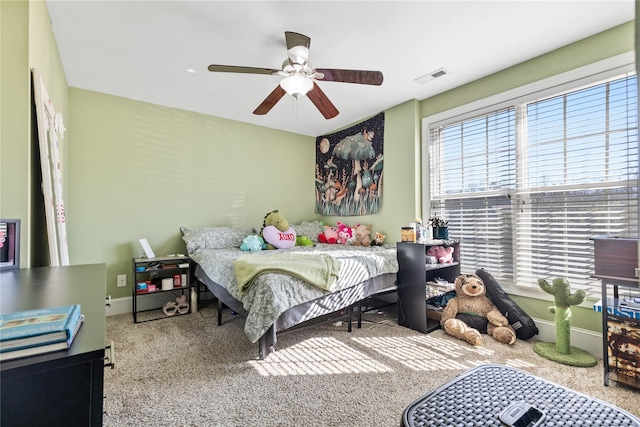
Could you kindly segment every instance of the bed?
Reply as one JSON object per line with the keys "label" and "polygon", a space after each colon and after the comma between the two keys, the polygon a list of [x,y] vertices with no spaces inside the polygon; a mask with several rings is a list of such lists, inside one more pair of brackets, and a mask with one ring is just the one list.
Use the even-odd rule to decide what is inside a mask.
{"label": "bed", "polygon": [[[193,228],[181,227],[188,254],[194,263],[194,276],[218,299],[218,323],[221,323],[222,304],[245,317],[244,331],[250,341],[258,344],[259,358],[264,360],[275,348],[278,332],[290,329],[308,321],[344,311],[350,312],[353,305],[373,295],[395,289],[398,266],[395,245],[368,247],[317,243],[317,236],[324,228],[317,220],[293,225],[297,235],[310,236],[315,246],[297,246],[287,249],[246,252],[239,249],[243,239],[256,230],[250,227],[213,227]],[[329,262],[337,272],[337,278],[327,286],[311,283],[298,277],[317,277],[276,269],[257,273],[247,284],[243,278],[239,284],[235,268],[242,263],[272,265],[273,261],[283,258],[314,261],[322,259]]]}

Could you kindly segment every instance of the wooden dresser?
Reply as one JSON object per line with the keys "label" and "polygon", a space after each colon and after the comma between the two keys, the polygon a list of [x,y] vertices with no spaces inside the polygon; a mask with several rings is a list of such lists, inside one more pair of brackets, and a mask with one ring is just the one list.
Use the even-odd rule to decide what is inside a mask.
{"label": "wooden dresser", "polygon": [[102,426],[106,313],[105,302],[106,268],[104,264],[12,270],[0,273],[0,313],[7,313],[16,311],[74,304],[80,304],[85,320],[69,350],[6,361],[0,364],[1,389],[0,394],[0,423],[1,427],[20,426]]}

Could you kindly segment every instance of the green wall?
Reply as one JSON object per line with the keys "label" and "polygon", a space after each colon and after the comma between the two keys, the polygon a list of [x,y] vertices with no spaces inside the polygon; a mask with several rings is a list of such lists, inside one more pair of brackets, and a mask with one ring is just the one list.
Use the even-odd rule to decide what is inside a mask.
{"label": "green wall", "polygon": [[[278,208],[292,223],[319,218],[335,225],[336,217],[320,218],[315,213],[315,138],[266,128],[79,89],[70,88],[70,112],[69,201],[67,211],[70,257],[73,264],[107,262],[107,292],[114,298],[128,296],[131,291],[131,258],[140,254],[138,239],[146,238],[157,255],[185,251],[179,227],[235,225],[261,226],[265,213]],[[382,213],[366,217],[357,217],[358,222],[373,223],[376,230],[385,231],[392,242],[398,239],[401,225],[410,222],[413,216],[415,171],[405,166],[413,161],[411,153],[420,142],[416,139],[417,102],[411,101],[386,111],[385,140],[391,148],[385,151],[387,179],[384,185],[393,190],[384,194]],[[117,274],[128,274],[128,287],[119,289],[115,286]],[[352,216],[344,221],[354,223]]]}
{"label": "green wall", "polygon": [[[21,268],[48,265],[48,252],[40,183],[40,173],[37,161],[37,135],[32,108],[31,68],[39,68],[56,110],[66,118],[68,114],[67,105],[68,89],[45,1],[0,1],[0,82],[2,89],[0,108],[0,214],[3,218],[21,218]],[[68,153],[64,139],[61,146],[61,160],[64,172]]]}
{"label": "green wall", "polygon": [[[620,54],[635,50],[635,22],[629,22],[603,32],[478,80],[424,100],[421,103],[421,117],[426,117],[494,95]],[[540,291],[540,298],[514,296],[514,300],[531,316],[553,322],[553,315],[547,310],[553,301],[551,296]],[[572,311],[572,326],[595,331],[601,331],[601,316],[586,303],[581,307],[575,307]],[[591,295],[599,300],[600,295]]]}
{"label": "green wall", "polygon": [[115,275],[128,273],[131,287],[131,257],[140,255],[138,239],[146,238],[157,255],[185,252],[179,227],[235,225],[261,226],[265,213],[278,208],[293,223],[314,218],[314,138],[103,94],[72,88],[70,92],[70,202],[67,210],[70,256],[73,263],[107,262],[108,290],[112,297],[130,295],[131,288],[115,288]]}

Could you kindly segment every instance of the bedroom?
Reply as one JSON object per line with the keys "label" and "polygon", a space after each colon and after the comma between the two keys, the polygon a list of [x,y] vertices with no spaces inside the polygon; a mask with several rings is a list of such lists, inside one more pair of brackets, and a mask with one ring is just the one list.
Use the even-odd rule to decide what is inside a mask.
{"label": "bedroom", "polygon": [[[32,176],[28,146],[23,141],[33,140],[29,92],[30,76],[23,71],[36,66],[46,75],[48,88],[67,121],[69,147],[65,152],[67,216],[71,259],[76,264],[107,262],[107,292],[115,299],[126,299],[130,294],[131,278],[126,288],[116,288],[116,276],[130,271],[132,244],[142,237],[147,238],[157,253],[171,253],[181,250],[180,226],[248,224],[258,226],[266,210],[281,209],[293,222],[314,218],[312,187],[315,137],[270,129],[67,86],[44,2],[2,2],[3,105],[2,114],[2,216],[23,218],[24,237],[22,258],[26,266],[46,265],[47,252],[42,250],[42,219],[34,212],[38,203],[31,198],[39,186]],[[439,104],[443,110],[528,82],[514,78],[514,73],[541,78],[549,67],[560,73],[565,58],[575,58],[574,67],[632,50],[634,45],[634,23],[629,22],[556,51],[451,92],[432,98],[432,102],[409,100],[386,110],[386,139],[394,142],[386,147],[389,180],[382,213],[368,219],[393,242],[399,240],[400,228],[412,220],[421,207],[417,199],[419,168],[408,153],[415,153],[420,147],[420,118],[431,114],[430,105]],[[537,319],[553,321],[547,310],[548,301],[535,298],[517,297],[518,303]],[[599,317],[588,308],[579,308],[572,323],[576,328],[597,331]],[[268,166],[281,158],[283,152],[291,159],[285,172],[275,172]],[[281,197],[284,189],[296,197]],[[504,81],[515,83],[505,88]]]}

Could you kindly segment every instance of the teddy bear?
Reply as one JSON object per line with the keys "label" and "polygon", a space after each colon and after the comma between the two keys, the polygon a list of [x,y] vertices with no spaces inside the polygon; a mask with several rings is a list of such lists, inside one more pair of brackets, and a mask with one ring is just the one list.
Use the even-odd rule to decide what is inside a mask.
{"label": "teddy bear", "polygon": [[486,295],[486,286],[480,277],[474,274],[462,274],[455,278],[455,297],[448,301],[441,315],[440,323],[446,333],[475,346],[483,346],[481,333],[485,333],[501,343],[512,345],[516,340],[516,334],[506,318]]}
{"label": "teddy bear", "polygon": [[338,230],[336,227],[330,226],[325,225],[323,233],[318,234],[318,241],[321,243],[336,244],[338,239]]}
{"label": "teddy bear", "polygon": [[453,262],[453,256],[454,248],[450,246],[451,247],[435,246],[431,246],[427,251],[427,256],[432,256],[436,258],[438,262],[442,264],[449,263]]}
{"label": "teddy bear", "polygon": [[366,226],[362,224],[358,224],[354,227],[355,233],[355,241],[353,244],[356,246],[370,246],[371,242],[370,236],[372,225]]}
{"label": "teddy bear", "polygon": [[296,245],[296,233],[284,216],[277,209],[266,214],[263,224],[262,230],[260,234],[266,244],[266,249],[287,249]]}

